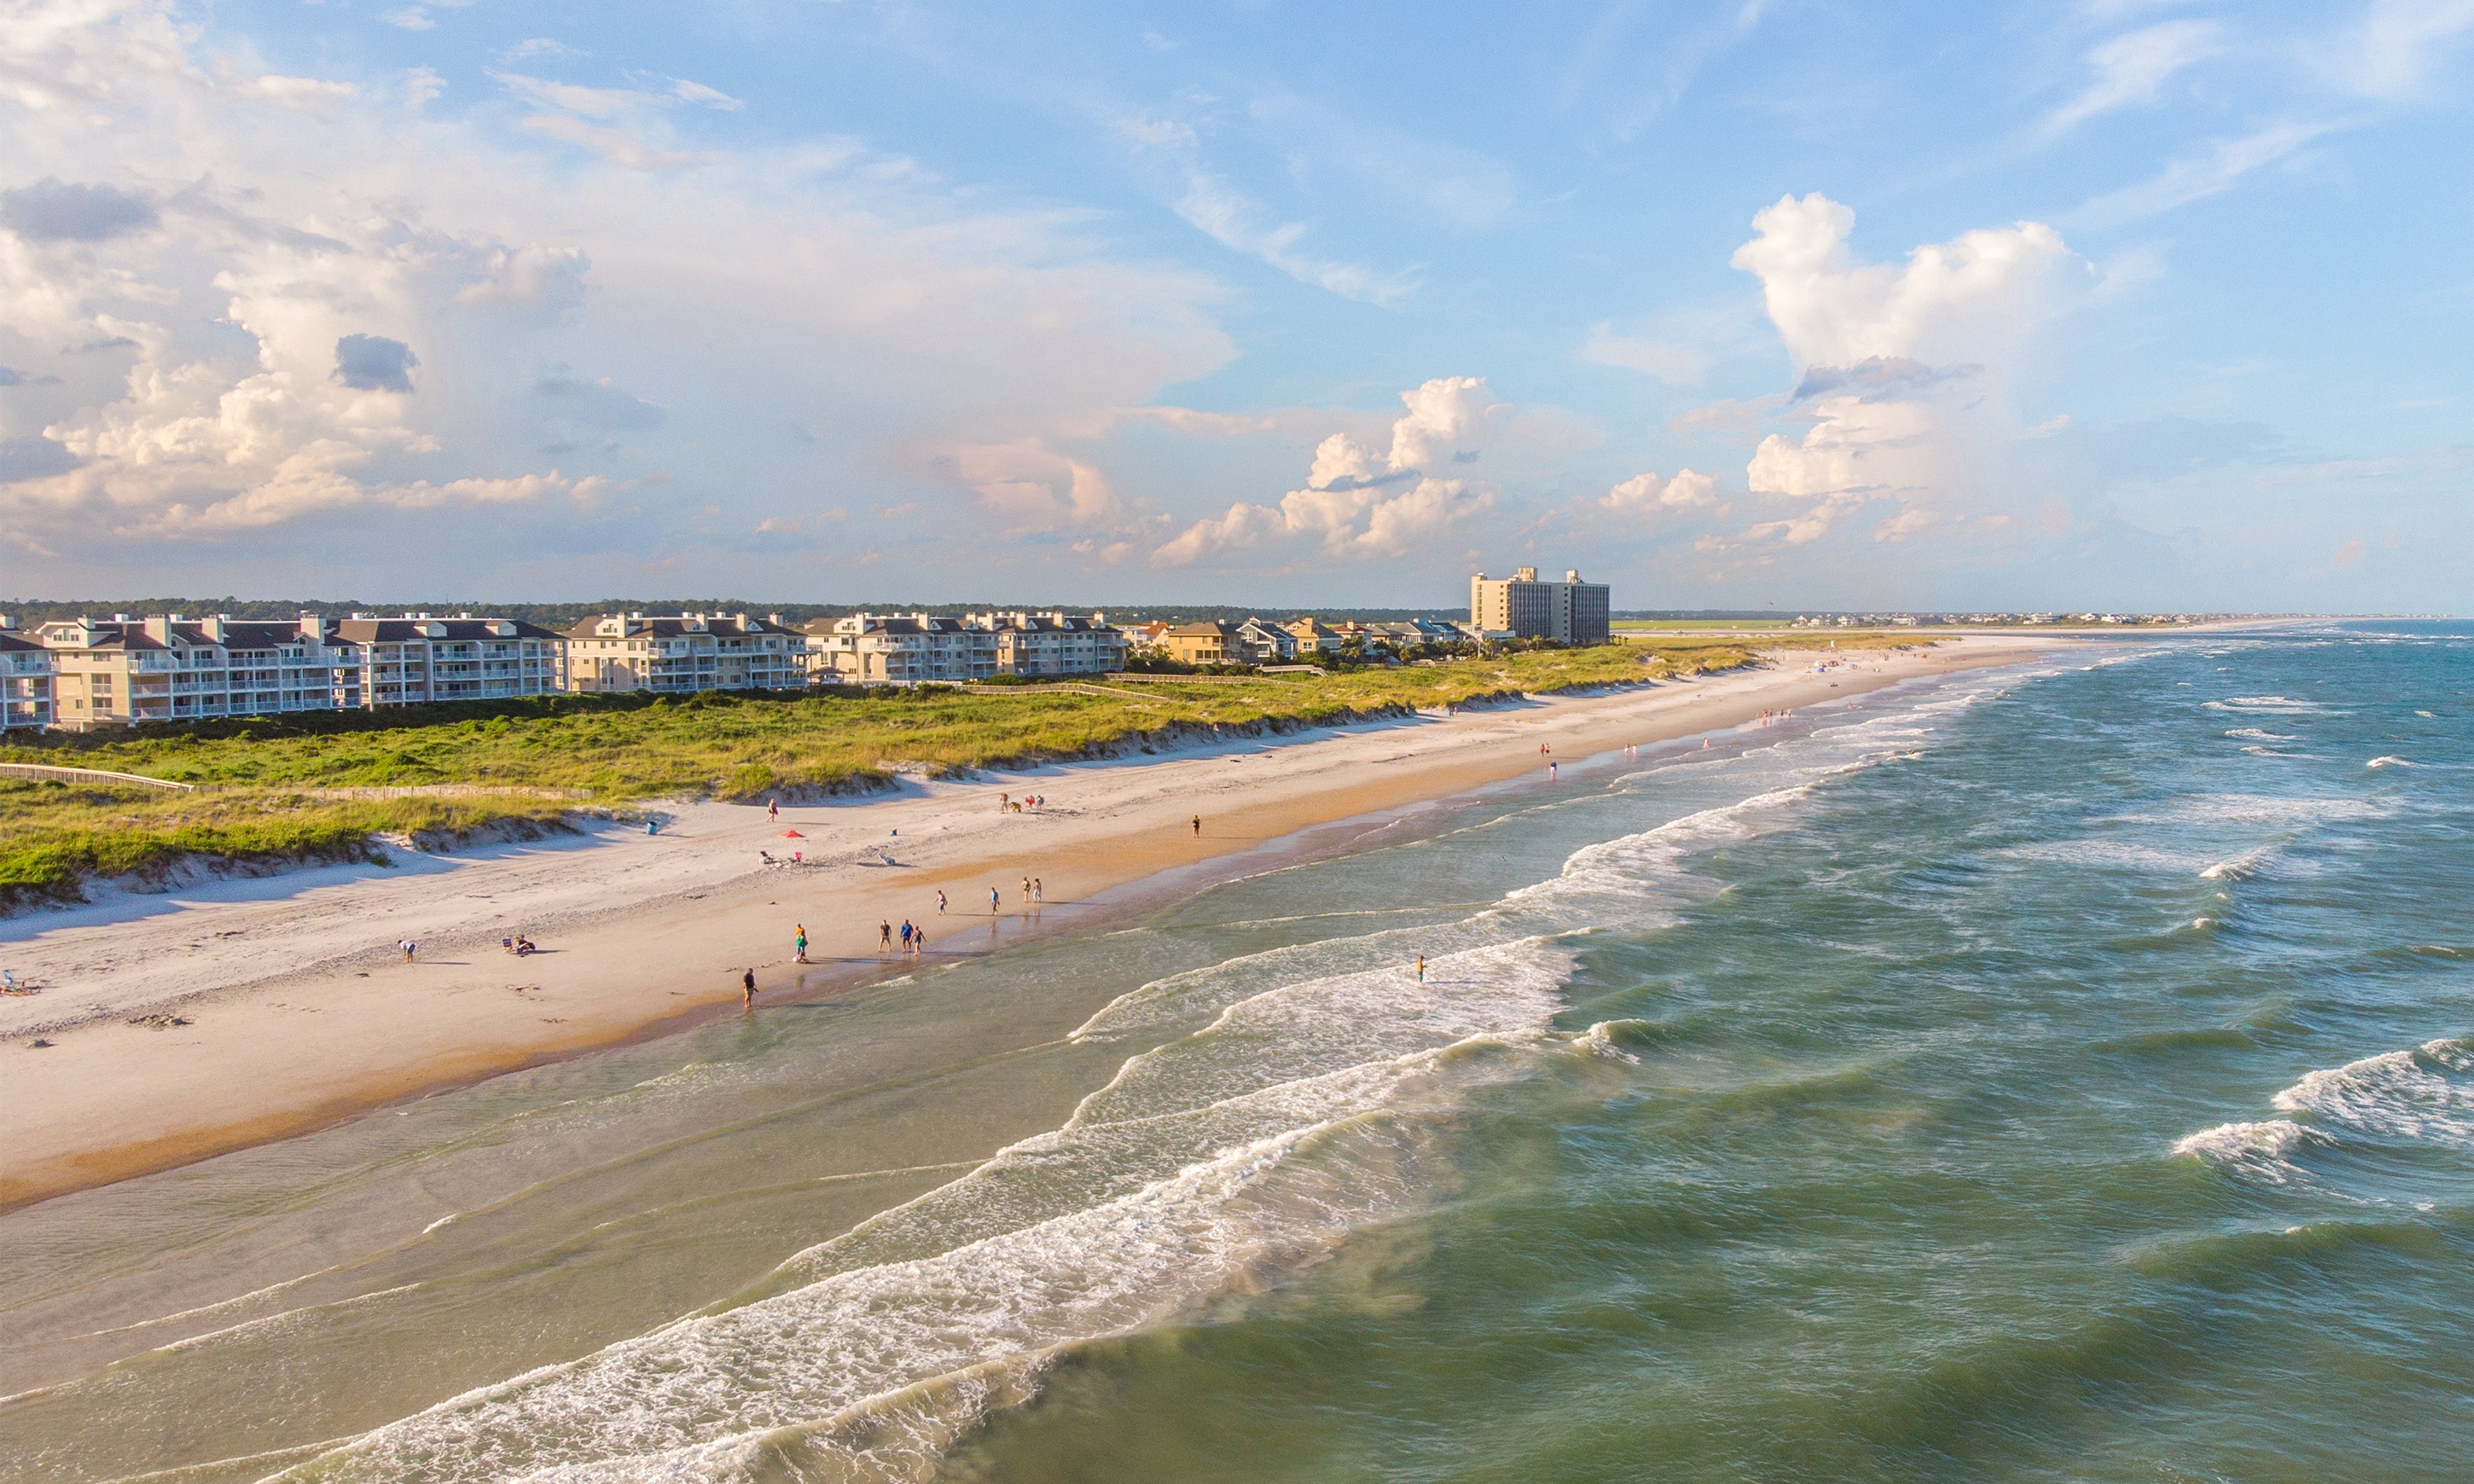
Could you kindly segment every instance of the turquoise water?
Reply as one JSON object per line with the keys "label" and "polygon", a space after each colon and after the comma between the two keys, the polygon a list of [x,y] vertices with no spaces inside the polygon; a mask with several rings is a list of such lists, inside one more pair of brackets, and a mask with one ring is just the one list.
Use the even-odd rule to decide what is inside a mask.
{"label": "turquoise water", "polygon": [[1616,759],[1398,824],[1392,844],[1221,887],[1140,923],[432,1099],[411,1112],[0,1218],[0,1321],[34,1338],[0,1378],[0,1476],[479,1480],[485,1478],[2462,1480],[2474,1422],[2474,670],[2462,626],[2392,624],[2090,649],[2062,662],[1913,685],[1780,726]]}

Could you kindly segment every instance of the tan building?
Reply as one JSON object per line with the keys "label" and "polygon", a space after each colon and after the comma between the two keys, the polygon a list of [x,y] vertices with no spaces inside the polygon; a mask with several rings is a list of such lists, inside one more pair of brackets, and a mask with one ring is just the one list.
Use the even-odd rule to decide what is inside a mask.
{"label": "tan building", "polygon": [[1225,621],[1205,621],[1167,628],[1159,636],[1155,647],[1179,662],[1190,664],[1220,664],[1243,661],[1242,651],[1232,660],[1232,647],[1238,626]]}
{"label": "tan building", "polygon": [[37,640],[14,632],[14,619],[0,614],[0,730],[47,728],[53,721],[55,665],[50,651]]}
{"label": "tan building", "polygon": [[654,615],[633,612],[589,616],[565,632],[565,689],[578,693],[803,689],[808,682],[806,638],[779,622],[778,614],[761,618],[742,612]]}
{"label": "tan building", "polygon": [[1296,652],[1299,654],[1320,653],[1338,653],[1345,636],[1340,630],[1330,627],[1312,617],[1303,617],[1282,626],[1294,639]]}
{"label": "tan building", "polygon": [[310,612],[292,622],[233,620],[219,614],[192,620],[180,614],[64,620],[42,624],[34,633],[51,664],[51,724],[77,730],[142,723],[352,708],[364,705],[357,646]]}
{"label": "tan building", "polygon": [[356,705],[372,707],[456,701],[505,699],[557,693],[564,688],[564,642],[556,632],[518,620],[462,614],[447,618],[420,612],[391,617],[355,613],[336,624],[336,636],[352,647],[358,661]]}
{"label": "tan building", "polygon": [[1567,570],[1562,582],[1540,582],[1535,567],[1520,567],[1510,579],[1490,579],[1482,572],[1472,576],[1470,591],[1470,626],[1479,632],[1527,637],[1547,637],[1573,644],[1608,643],[1611,635],[1610,588],[1604,585],[1583,583],[1577,569]]}

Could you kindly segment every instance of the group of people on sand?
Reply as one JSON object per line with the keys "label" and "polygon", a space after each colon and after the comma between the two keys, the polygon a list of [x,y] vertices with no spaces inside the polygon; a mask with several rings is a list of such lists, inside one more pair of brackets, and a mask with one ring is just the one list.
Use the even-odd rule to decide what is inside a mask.
{"label": "group of people on sand", "polygon": [[[900,951],[904,956],[925,955],[926,932],[906,919],[899,928]],[[895,947],[895,929],[887,919],[880,922],[880,955],[893,951]]]}
{"label": "group of people on sand", "polygon": [[1044,806],[1044,796],[1026,796],[1016,800],[1008,793],[1000,793],[1000,813],[1021,813],[1026,812],[1038,813]]}
{"label": "group of people on sand", "polygon": [[502,939],[502,951],[521,957],[529,955],[539,951],[538,947],[525,936],[519,934],[513,937]]}

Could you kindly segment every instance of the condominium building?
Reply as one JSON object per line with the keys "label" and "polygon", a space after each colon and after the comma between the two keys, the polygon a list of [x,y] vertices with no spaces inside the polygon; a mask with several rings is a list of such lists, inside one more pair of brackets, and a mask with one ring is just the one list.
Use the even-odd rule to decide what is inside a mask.
{"label": "condominium building", "polygon": [[336,636],[353,649],[357,659],[355,704],[372,707],[454,701],[505,699],[556,693],[564,688],[564,642],[554,631],[521,621],[462,613],[449,618],[420,612],[391,617],[355,613],[336,624]]}
{"label": "condominium building", "polygon": [[1490,579],[1482,572],[1471,577],[1470,626],[1479,632],[1508,634],[1522,637],[1547,637],[1573,644],[1605,643],[1610,639],[1610,588],[1605,585],[1583,583],[1577,570],[1567,570],[1562,582],[1540,582],[1536,567],[1520,567],[1510,579]]}
{"label": "condominium building", "polygon": [[964,623],[994,636],[998,673],[1031,676],[1051,676],[1104,673],[1123,669],[1128,647],[1125,635],[1098,612],[1085,616],[1055,611],[1037,613],[1019,611],[965,615]]}
{"label": "condominium building", "polygon": [[[321,614],[302,613],[296,622],[243,621],[217,615],[192,619],[177,614],[63,620],[41,624],[33,634],[50,664],[48,723],[75,730],[136,723],[327,710],[362,705],[357,647],[329,632]],[[34,674],[8,670],[10,710],[32,709]]]}
{"label": "condominium building", "polygon": [[52,724],[54,663],[49,650],[38,641],[14,632],[14,618],[0,614],[0,730],[45,728]]}
{"label": "condominium building", "polygon": [[953,683],[984,681],[999,675],[1052,677],[1104,673],[1124,667],[1128,639],[1100,613],[1078,615],[1015,611],[962,615],[862,613],[813,621],[805,627],[812,673],[823,683]]}
{"label": "condominium building", "polygon": [[776,614],[761,618],[742,612],[653,615],[633,612],[597,615],[582,620],[565,632],[566,689],[579,694],[646,690],[669,693],[714,690],[803,689],[808,682],[806,641],[800,633],[783,625]]}

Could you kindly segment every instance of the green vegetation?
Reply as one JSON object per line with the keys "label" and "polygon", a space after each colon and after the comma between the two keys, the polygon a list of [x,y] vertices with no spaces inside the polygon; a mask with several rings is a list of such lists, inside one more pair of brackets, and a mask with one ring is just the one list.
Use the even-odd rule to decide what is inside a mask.
{"label": "green vegetation", "polygon": [[0,907],[31,896],[71,897],[87,877],[163,872],[189,855],[262,862],[369,857],[374,835],[465,831],[512,820],[550,822],[568,808],[686,794],[736,799],[881,787],[894,765],[942,774],[1122,746],[1144,732],[1260,723],[1317,725],[1406,706],[1434,706],[1500,692],[1560,690],[1735,665],[1748,657],[1739,646],[1628,634],[1620,645],[1207,683],[1163,680],[1104,695],[1027,689],[1016,695],[966,694],[947,688],[829,692],[792,699],[717,694],[667,699],[576,697],[434,709],[417,719],[391,712],[254,719],[193,728],[55,734],[0,750],[0,760],[104,769],[196,784],[196,793],[0,780]]}

